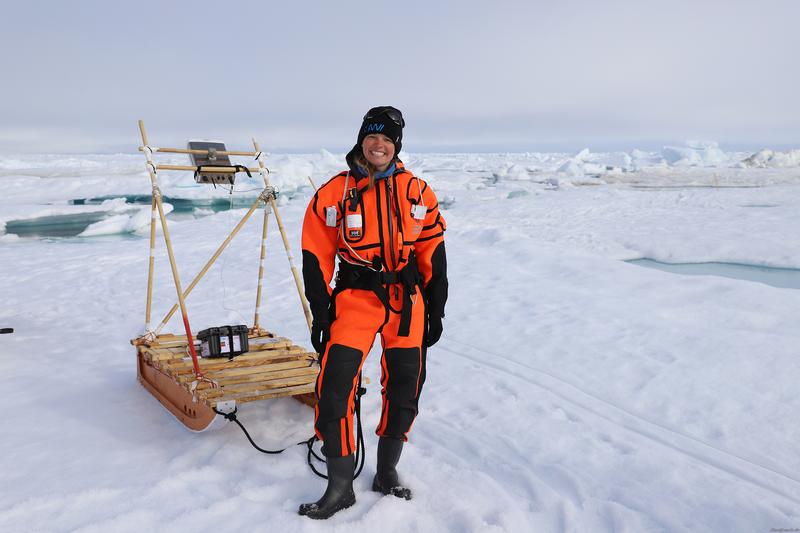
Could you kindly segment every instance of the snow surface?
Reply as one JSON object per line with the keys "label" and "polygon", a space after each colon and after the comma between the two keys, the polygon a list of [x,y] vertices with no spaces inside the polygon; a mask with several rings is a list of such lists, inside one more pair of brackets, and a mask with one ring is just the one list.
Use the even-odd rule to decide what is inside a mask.
{"label": "snow surface", "polygon": [[[325,485],[306,468],[304,448],[295,446],[279,457],[256,453],[235,425],[197,435],[185,430],[136,382],[132,338],[143,332],[150,210],[114,201],[92,206],[69,205],[70,199],[150,193],[142,155],[62,156],[0,156],[2,222],[89,209],[107,210],[110,216],[84,233],[105,235],[54,240],[0,236],[0,327],[15,327],[15,334],[0,336],[0,383],[6,399],[0,466],[0,531],[513,531],[748,531],[800,527],[800,486],[798,364],[800,291],[714,276],[682,276],[627,264],[624,260],[646,257],[665,262],[731,262],[800,269],[800,170],[789,152],[778,158],[761,153],[756,164],[741,163],[754,154],[725,153],[712,143],[691,143],[678,151],[591,154],[403,154],[408,167],[426,178],[438,193],[446,217],[450,291],[443,339],[429,351],[427,380],[418,416],[399,468],[416,497],[408,502],[371,493],[379,402],[379,353],[373,349],[364,370],[372,380],[363,408],[369,462],[356,484],[358,504],[321,524],[296,515],[298,503],[318,498]],[[222,323],[252,323],[261,227],[258,214],[187,300],[194,331]],[[269,156],[272,180],[283,191],[281,213],[298,262],[301,218],[311,193],[308,176],[318,185],[343,167],[343,156],[326,153]],[[274,220],[270,224],[263,326],[308,346],[308,334]],[[234,210],[171,221],[170,230],[184,283],[188,283],[246,210]],[[313,412],[292,399],[241,405],[240,418],[262,447],[281,447],[310,436]],[[161,173],[164,194],[200,200],[229,198],[225,190],[195,186],[186,174]],[[163,240],[158,240],[154,316],[158,321],[175,300]],[[243,179],[234,197],[257,195],[258,181]]]}

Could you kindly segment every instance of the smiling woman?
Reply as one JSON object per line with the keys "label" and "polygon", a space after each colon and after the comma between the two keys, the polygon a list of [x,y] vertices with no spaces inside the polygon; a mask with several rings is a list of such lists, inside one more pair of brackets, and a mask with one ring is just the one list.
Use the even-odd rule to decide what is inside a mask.
{"label": "smiling woman", "polygon": [[[302,235],[304,288],[313,313],[312,344],[320,356],[320,373],[316,387],[318,402],[315,412],[315,433],[322,440],[328,468],[328,487],[320,501],[300,505],[299,514],[322,520],[355,503],[353,484],[355,467],[353,425],[355,399],[360,385],[360,371],[378,333],[382,342],[382,408],[378,429],[377,469],[372,490],[410,500],[412,492],[400,482],[396,466],[418,409],[418,402],[425,379],[426,350],[440,338],[448,287],[444,243],[445,223],[439,212],[436,196],[425,182],[408,171],[397,156],[402,146],[402,129],[405,124],[401,112],[390,106],[372,108],[364,117],[356,144],[346,157],[349,169],[333,177],[316,192],[306,211]],[[335,290],[330,287],[337,257],[339,261]]]}

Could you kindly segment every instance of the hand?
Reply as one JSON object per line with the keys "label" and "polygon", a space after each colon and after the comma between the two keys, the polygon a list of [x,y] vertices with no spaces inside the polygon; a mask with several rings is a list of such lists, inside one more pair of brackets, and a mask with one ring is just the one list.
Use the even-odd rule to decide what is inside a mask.
{"label": "hand", "polygon": [[324,353],[327,344],[330,339],[330,325],[329,323],[313,321],[312,325],[311,338],[311,342],[316,352],[321,355]]}
{"label": "hand", "polygon": [[428,330],[425,341],[426,347],[430,347],[434,345],[440,338],[443,332],[442,317],[434,316],[428,316]]}

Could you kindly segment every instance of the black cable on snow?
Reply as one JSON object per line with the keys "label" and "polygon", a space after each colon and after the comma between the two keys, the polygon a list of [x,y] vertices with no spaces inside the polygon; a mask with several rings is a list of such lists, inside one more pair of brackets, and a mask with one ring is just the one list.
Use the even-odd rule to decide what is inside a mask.
{"label": "black cable on snow", "polygon": [[[365,446],[360,414],[361,400],[361,396],[366,393],[366,389],[361,386],[361,377],[359,374],[359,380],[358,387],[354,402],[357,430],[355,458],[356,470],[354,474],[354,479],[358,477],[362,470],[365,462]],[[269,450],[259,447],[254,441],[242,423],[238,420],[237,415],[238,407],[235,407],[233,411],[229,413],[225,413],[213,408],[214,412],[235,423],[241,428],[251,445],[257,450],[266,454],[280,454],[290,448],[290,446],[279,450]],[[317,454],[313,448],[314,443],[318,440],[318,436],[314,435],[309,438],[296,444],[299,445],[304,445],[308,447],[307,461],[310,468],[317,476],[327,479],[326,475],[317,470],[312,461],[312,457],[323,463],[327,462],[324,457]]]}

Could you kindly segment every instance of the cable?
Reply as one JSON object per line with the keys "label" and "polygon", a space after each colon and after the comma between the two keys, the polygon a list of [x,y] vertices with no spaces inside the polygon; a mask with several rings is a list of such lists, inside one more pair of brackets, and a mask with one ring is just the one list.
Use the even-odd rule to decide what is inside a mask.
{"label": "cable", "polygon": [[[238,406],[230,413],[224,413],[214,408],[214,412],[222,416],[228,420],[236,423],[242,430],[253,447],[259,451],[266,454],[279,454],[290,447],[287,447],[280,450],[267,450],[260,447],[254,442],[249,433],[241,422],[237,418],[236,414],[238,410]],[[302,442],[297,444],[303,444]]]}
{"label": "cable", "polygon": [[[363,469],[365,461],[365,446],[360,412],[361,404],[361,396],[366,393],[366,389],[362,385],[360,373],[357,393],[354,402],[357,431],[355,458],[356,470],[354,474],[354,480],[358,477]],[[257,450],[266,454],[281,454],[292,446],[289,446],[279,450],[269,450],[262,448],[256,444],[244,426],[238,419],[236,415],[239,407],[235,407],[233,411],[229,413],[225,413],[213,408],[214,412],[235,423],[241,428],[251,445]],[[312,471],[318,476],[327,480],[328,476],[317,470],[312,461],[312,457],[325,464],[326,460],[315,452],[313,448],[314,443],[319,440],[317,436],[313,434],[309,439],[300,442],[295,445],[304,445],[308,447],[307,460],[308,464]]]}
{"label": "cable", "polygon": [[[361,374],[359,374],[359,381],[357,393],[354,402],[357,432],[356,441],[355,459],[356,469],[354,475],[354,480],[358,477],[363,469],[365,461],[365,446],[360,412],[361,402],[361,396],[366,393],[366,389],[361,386]],[[314,473],[321,478],[328,479],[327,475],[323,474],[317,470],[312,462],[312,456],[320,462],[326,463],[325,458],[318,455],[313,449],[313,444],[320,439],[315,435],[305,441],[297,444],[306,444],[308,448],[307,461],[309,466]]]}

